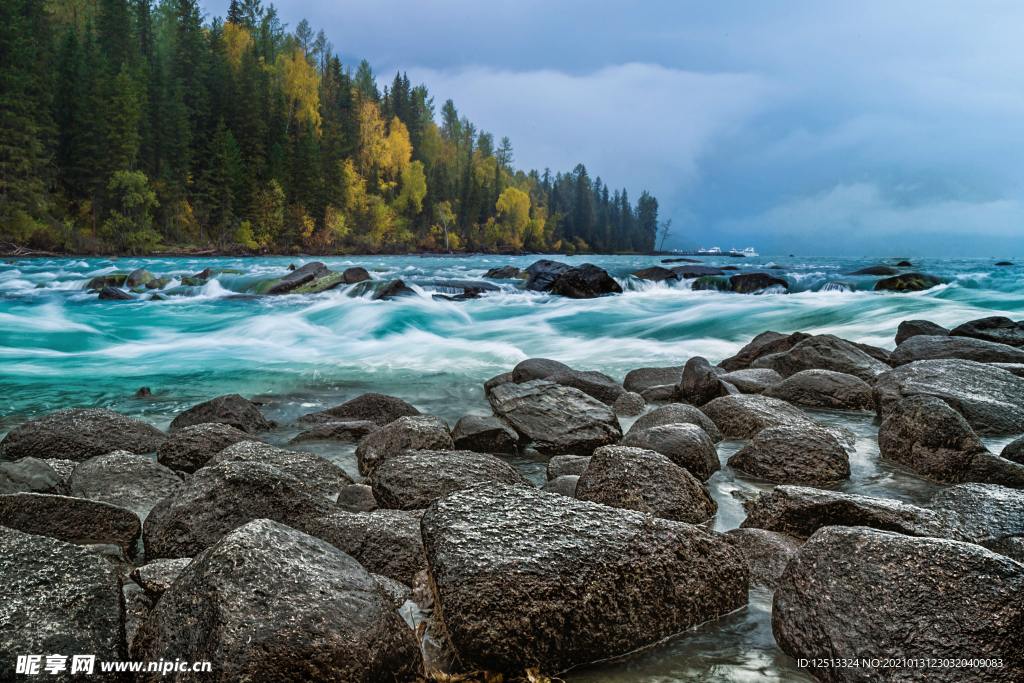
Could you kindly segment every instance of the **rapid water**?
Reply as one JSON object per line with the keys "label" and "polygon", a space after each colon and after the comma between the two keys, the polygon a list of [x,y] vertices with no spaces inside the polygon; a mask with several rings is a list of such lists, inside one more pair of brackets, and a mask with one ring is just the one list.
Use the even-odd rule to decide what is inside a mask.
{"label": "rapid water", "polygon": [[[453,424],[463,414],[490,415],[482,383],[529,357],[552,357],[580,370],[597,370],[621,380],[629,370],[643,366],[680,365],[696,354],[718,363],[762,331],[824,333],[891,349],[899,321],[924,318],[948,327],[992,314],[1024,319],[1024,280],[1021,266],[997,267],[992,260],[914,259],[914,271],[935,274],[948,282],[925,292],[902,294],[871,292],[877,277],[846,275],[853,270],[897,261],[810,257],[708,258],[702,265],[758,270],[777,264],[776,274],[789,280],[791,293],[754,295],[690,291],[688,282],[651,283],[629,275],[637,269],[660,264],[661,257],[559,257],[568,264],[593,263],[604,268],[621,284],[625,293],[592,300],[574,300],[521,291],[516,282],[482,280],[485,270],[509,264],[527,268],[537,257],[420,258],[410,257],[151,259],[17,259],[0,264],[0,435],[29,419],[67,407],[103,407],[144,419],[164,430],[182,409],[220,395],[238,393],[261,403],[264,414],[282,424],[267,440],[282,444],[300,430],[291,424],[298,415],[334,406],[369,390],[394,395]],[[588,668],[566,678],[575,682],[723,680],[813,681],[776,647],[770,629],[771,595],[759,588],[744,609],[679,636],[628,662]],[[817,413],[816,418],[851,429],[858,437],[851,478],[841,490],[920,503],[929,498],[937,486],[878,456],[876,419],[870,413]],[[401,278],[417,290],[417,296],[377,302],[365,284],[309,295],[231,298],[260,291],[267,281],[315,259],[338,271],[358,264],[380,282]],[[171,279],[166,300],[100,301],[85,288],[91,277],[137,268]],[[720,507],[710,526],[721,531],[737,527],[744,517],[742,502],[771,486],[723,468],[708,484]],[[444,301],[431,294],[457,292],[439,281],[485,281],[501,288],[469,301]],[[304,444],[357,476],[352,446]],[[547,458],[528,452],[511,461],[531,480],[542,484]],[[181,279],[207,268],[220,271],[202,287],[181,286]],[[736,441],[720,444],[722,463],[742,445]],[[154,396],[140,400],[132,396],[143,385],[151,388]]]}

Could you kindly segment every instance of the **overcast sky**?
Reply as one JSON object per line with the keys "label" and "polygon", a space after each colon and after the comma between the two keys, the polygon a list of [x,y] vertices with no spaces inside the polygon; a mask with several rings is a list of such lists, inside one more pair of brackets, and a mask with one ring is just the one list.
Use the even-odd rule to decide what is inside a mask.
{"label": "overcast sky", "polygon": [[[672,218],[677,236],[706,247],[755,247],[762,253],[1024,257],[1024,5],[1017,2],[780,2],[587,1],[351,0],[344,2],[281,0],[276,6],[290,30],[303,18],[325,31],[344,63],[370,60],[382,89],[398,69],[428,86],[438,105],[448,98],[481,129],[512,139],[517,167],[569,171],[579,162],[613,187],[626,187],[634,201],[645,188],[659,199],[662,219]],[[206,11],[223,16],[227,1],[206,4]]]}

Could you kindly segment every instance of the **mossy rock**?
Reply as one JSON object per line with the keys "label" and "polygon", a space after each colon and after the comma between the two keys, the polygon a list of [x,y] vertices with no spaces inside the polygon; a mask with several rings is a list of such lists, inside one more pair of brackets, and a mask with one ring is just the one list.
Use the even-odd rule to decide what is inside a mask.
{"label": "mossy rock", "polygon": [[131,272],[128,276],[125,281],[126,286],[130,288],[140,287],[157,278],[148,270],[138,269]]}
{"label": "mossy rock", "polygon": [[941,279],[931,275],[916,273],[907,273],[879,280],[874,287],[874,291],[885,291],[906,292],[923,291],[945,282]]}
{"label": "mossy rock", "polygon": [[88,284],[86,288],[91,290],[94,289],[101,289],[104,287],[119,287],[123,285],[128,277],[128,273],[119,272],[121,273],[113,273],[93,278]]}
{"label": "mossy rock", "polygon": [[184,286],[200,286],[205,284],[205,280],[201,280],[197,278],[193,277],[186,277],[181,279],[181,284]]}
{"label": "mossy rock", "polygon": [[289,291],[288,294],[315,294],[335,288],[345,283],[344,275],[340,273],[333,273],[331,275],[317,279],[305,285],[303,285]]}
{"label": "mossy rock", "polygon": [[146,283],[145,287],[148,289],[163,289],[167,284],[171,282],[171,278],[159,278],[150,281]]}
{"label": "mossy rock", "polygon": [[705,276],[696,279],[692,285],[692,290],[699,291],[721,291],[725,292],[732,291],[732,286],[728,279],[723,277],[709,276]]}

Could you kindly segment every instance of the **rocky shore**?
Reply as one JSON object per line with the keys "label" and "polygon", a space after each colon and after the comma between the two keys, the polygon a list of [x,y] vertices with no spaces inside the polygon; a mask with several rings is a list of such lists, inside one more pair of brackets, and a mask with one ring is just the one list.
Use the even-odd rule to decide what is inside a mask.
{"label": "rocky shore", "polygon": [[[483,390],[491,416],[466,415],[452,425],[394,396],[366,392],[334,407],[298,417],[288,444],[270,438],[282,428],[242,395],[219,396],[178,413],[166,432],[111,410],[67,408],[15,426],[0,442],[0,652],[21,654],[88,653],[103,661],[211,661],[212,675],[175,674],[177,680],[542,681],[575,667],[631,655],[746,606],[751,589],[773,590],[772,629],[779,647],[822,681],[1024,681],[1024,322],[985,317],[948,329],[920,319],[901,323],[893,352],[827,335],[763,333],[718,365],[696,356],[677,366],[635,368],[621,380],[547,359],[531,358],[486,381]],[[852,432],[820,419],[821,411],[875,413],[880,458],[936,485],[938,491],[926,505],[841,492],[858,442]],[[599,268],[542,261],[521,273],[499,268],[491,277],[525,279],[524,288],[576,297],[613,293],[617,283]],[[764,493],[746,502],[741,527],[720,534],[709,527],[720,508],[707,483],[725,469],[764,481]],[[336,273],[310,263],[269,285],[266,294],[319,290],[366,280],[357,268]],[[965,667],[832,668],[814,662],[852,658],[969,659],[1001,664]],[[309,443],[355,446],[356,472],[302,449]],[[516,466],[516,456],[527,451],[546,462],[548,483],[538,488]],[[0,680],[14,680],[14,656],[0,659]],[[719,455],[721,441],[741,442],[728,458]],[[144,671],[114,680],[163,680]],[[733,291],[744,292],[750,281],[727,278]],[[997,454],[982,438],[1009,440]]]}

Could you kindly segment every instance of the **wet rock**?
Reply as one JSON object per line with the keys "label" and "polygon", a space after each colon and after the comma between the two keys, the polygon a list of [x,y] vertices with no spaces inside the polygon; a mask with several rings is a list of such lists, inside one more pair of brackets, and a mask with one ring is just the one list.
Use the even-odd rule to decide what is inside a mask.
{"label": "wet rock", "polygon": [[639,394],[631,392],[625,392],[613,403],[612,408],[616,415],[622,417],[636,416],[641,415],[646,407],[646,402],[643,397]]}
{"label": "wet rock", "polygon": [[141,523],[138,516],[132,511],[102,502],[64,496],[29,493],[0,495],[0,525],[28,533],[46,536],[78,545],[101,544],[116,544],[130,557],[134,557],[136,544],[141,532]]}
{"label": "wet rock", "polygon": [[985,546],[997,552],[1007,539],[1024,536],[1024,491],[994,484],[966,483],[949,487],[936,493],[927,505],[928,508],[957,519],[969,541]]}
{"label": "wet rock", "polygon": [[699,357],[695,357],[688,360],[685,366],[679,386],[681,395],[684,400],[696,406],[701,406],[718,397],[728,395],[728,391],[723,387],[718,374],[706,359]]}
{"label": "wet rock", "polygon": [[736,387],[741,393],[752,394],[762,393],[769,387],[782,381],[782,376],[773,370],[761,368],[749,368],[718,376],[720,380]]}
{"label": "wet rock", "polygon": [[79,464],[69,478],[68,483],[73,496],[103,502],[133,511],[141,520],[145,520],[152,508],[164,498],[173,493],[182,482],[179,476],[150,457],[121,451],[94,457]]}
{"label": "wet rock", "polygon": [[261,442],[243,441],[228,447],[210,459],[207,466],[230,462],[254,462],[267,464],[297,479],[332,502],[336,501],[341,491],[348,486],[354,483],[351,477],[340,467],[320,456],[310,453],[284,450]]}
{"label": "wet rock", "polygon": [[602,403],[575,389],[544,380],[537,380],[519,384],[506,384],[495,388],[487,397],[495,414],[507,420],[518,433],[533,442],[533,446],[542,453],[589,455],[599,446],[615,444],[622,436],[621,428],[613,411]]}
{"label": "wet rock", "polygon": [[763,429],[746,445],[729,458],[728,466],[755,477],[778,483],[813,486],[829,485],[850,478],[849,455],[832,433],[817,427],[782,426]]}
{"label": "wet rock", "polygon": [[517,279],[521,277],[522,272],[519,268],[510,265],[505,267],[493,268],[488,271],[482,276],[486,278],[497,279]]}
{"label": "wet rock", "polygon": [[533,358],[522,361],[515,366],[511,373],[511,382],[518,384],[540,379],[545,379],[560,372],[573,370],[569,366],[554,360],[539,358]]}
{"label": "wet rock", "polygon": [[1005,556],[1015,560],[1019,563],[1024,564],[1024,536],[1008,536],[999,540],[989,543],[987,547],[994,552]]}
{"label": "wet rock", "polygon": [[1001,458],[1020,464],[1024,464],[1024,437],[1020,437],[1005,446],[1000,454]]}
{"label": "wet rock", "polygon": [[908,273],[882,279],[877,282],[874,288],[875,291],[891,291],[900,292],[923,291],[944,283],[942,279],[930,275],[918,273]]}
{"label": "wet rock", "polygon": [[684,404],[673,404],[656,409],[638,418],[630,428],[629,433],[637,432],[664,425],[681,423],[696,425],[705,431],[714,444],[722,440],[722,435],[719,429],[712,420],[699,409],[693,406]]}
{"label": "wet rock", "polygon": [[436,500],[458,491],[478,485],[509,484],[531,485],[517,470],[495,456],[467,451],[446,451],[424,450],[406,452],[392,456],[383,461],[366,480],[381,507],[389,509],[410,510],[424,509]]}
{"label": "wet rock", "polygon": [[[797,408],[781,400],[760,395],[740,395],[718,398],[702,407],[701,411],[713,421],[723,435],[728,438],[752,438],[764,428],[778,426],[822,426]],[[827,428],[839,438],[841,443],[852,442],[852,435],[840,428]]]}
{"label": "wet rock", "polygon": [[986,364],[963,360],[950,359],[919,361],[903,365],[878,377],[874,384],[873,395],[876,411],[879,417],[886,417],[903,398],[916,395],[928,395],[940,398],[964,417],[977,434],[993,436],[1024,434],[1024,378],[1017,377],[1006,371]]}
{"label": "wet rock", "polygon": [[581,475],[565,475],[554,478],[544,484],[545,485],[540,489],[544,492],[562,495],[572,498],[576,497],[576,487]]}
{"label": "wet rock", "polygon": [[883,348],[857,342],[848,342],[853,346],[875,359],[884,364],[889,366],[890,360],[891,352]]}
{"label": "wet rock", "polygon": [[334,274],[323,262],[311,262],[298,268],[281,278],[266,290],[266,294],[273,295],[286,294],[299,287],[310,283],[317,279]]}
{"label": "wet rock", "polygon": [[590,456],[563,455],[552,457],[548,462],[546,473],[548,481],[564,476],[573,475],[580,475],[586,470],[589,465],[591,458]]}
{"label": "wet rock", "polygon": [[219,423],[203,423],[182,428],[173,434],[162,444],[157,452],[157,459],[159,463],[177,472],[191,473],[206,465],[210,458],[231,445],[245,441],[260,441],[257,437],[227,424]]}
{"label": "wet rock", "polygon": [[678,274],[666,268],[659,266],[655,266],[636,271],[631,274],[640,279],[658,282],[668,280],[679,280]]}
{"label": "wet rock", "polygon": [[352,484],[342,489],[337,501],[337,505],[339,509],[349,512],[369,512],[378,509],[379,506],[374,495],[371,487],[364,484]]}
{"label": "wet rock", "polygon": [[[717,535],[698,527],[541,492],[528,487],[492,486],[459,492],[436,502],[422,518],[423,544],[435,592],[435,609],[464,668],[518,673],[529,666],[552,672],[630,652],[742,606],[747,600],[747,569],[737,551]],[[614,601],[595,598],[614,595]]]}
{"label": "wet rock", "polygon": [[73,460],[59,459],[49,458],[49,459],[42,460],[51,467],[65,482],[65,483],[79,463]]}
{"label": "wet rock", "polygon": [[372,279],[366,269],[361,267],[351,267],[344,270],[342,274],[345,284],[349,285],[354,284]]}
{"label": "wet rock", "polygon": [[758,335],[747,344],[735,356],[725,359],[718,366],[728,372],[732,372],[750,367],[751,363],[763,356],[786,352],[804,340],[810,338],[810,335],[798,332],[791,335],[785,335],[771,331],[767,331]]}
{"label": "wet rock", "polygon": [[916,361],[946,359],[958,359],[986,363],[1024,363],[1024,350],[1008,345],[966,337],[918,335],[909,339],[897,347],[890,358],[893,368]]}
{"label": "wet rock", "polygon": [[744,505],[748,515],[739,528],[758,528],[787,534],[804,540],[820,528],[828,526],[867,527],[913,536],[947,538],[966,540],[965,534],[946,516],[927,509],[893,500],[794,486],[780,485]]}
{"label": "wet rock", "polygon": [[754,272],[756,273],[743,273],[731,276],[729,279],[732,291],[739,293],[752,293],[772,287],[781,287],[788,291],[789,284],[786,280],[767,273]]}
{"label": "wet rock", "polygon": [[472,451],[480,453],[503,454],[517,454],[518,434],[508,424],[499,418],[493,417],[463,416],[456,424],[451,434],[454,449]]}
{"label": "wet rock", "polygon": [[371,575],[377,583],[382,593],[390,602],[393,607],[398,611],[408,601],[413,600],[414,594],[412,589],[404,584],[379,574],[371,573]]}
{"label": "wet rock", "polygon": [[122,585],[122,592],[124,597],[125,635],[126,643],[129,650],[142,623],[148,615],[155,602],[137,587],[130,583]]}
{"label": "wet rock", "polygon": [[582,264],[560,274],[548,290],[551,294],[576,299],[587,299],[613,293],[622,293],[621,286],[603,269],[591,264]]}
{"label": "wet rock", "polygon": [[[0,660],[0,679],[7,681],[24,680],[26,676],[15,674],[16,655],[44,655],[38,672],[47,680],[70,681],[72,654],[91,654],[101,661],[122,661],[128,658],[123,622],[125,617],[120,576],[116,568],[83,548],[43,536],[0,527],[0,579],[3,585],[3,599],[0,603],[0,652],[6,653]],[[67,653],[67,672],[59,677],[48,676],[44,670],[45,654]]]}
{"label": "wet rock", "polygon": [[1024,346],[1024,324],[1017,322],[1005,317],[996,316],[970,321],[962,324],[950,331],[949,335],[955,337],[966,337],[1018,347]]}
{"label": "wet rock", "polygon": [[374,393],[366,393],[335,407],[300,417],[298,421],[316,423],[350,421],[371,421],[381,426],[392,422],[402,417],[420,415],[419,411],[408,403],[395,397]]}
{"label": "wet rock", "polygon": [[0,443],[0,460],[19,460],[26,457],[33,457],[41,459],[66,459],[80,462],[93,456],[121,450],[140,454],[154,452],[167,437],[153,426],[139,420],[121,415],[105,409],[65,409],[28,422],[10,431]]}
{"label": "wet rock", "polygon": [[613,405],[625,392],[621,384],[606,375],[599,372],[589,371],[583,372],[569,369],[548,376],[543,379],[565,386],[575,388],[607,405]]}
{"label": "wet rock", "polygon": [[705,486],[688,471],[665,456],[652,450],[620,446],[607,446],[596,450],[587,469],[579,477],[575,491],[577,499],[599,503],[613,507],[646,513],[663,519],[698,524],[710,519],[717,511],[717,504]]}
{"label": "wet rock", "polygon": [[307,520],[333,513],[337,509],[318,492],[294,477],[263,462],[223,462],[197,470],[176,493],[164,499],[150,513],[142,533],[147,559],[194,557],[234,530],[253,520],[270,519],[300,529]]}
{"label": "wet rock", "polygon": [[193,276],[200,280],[207,280],[213,277],[215,273],[212,269],[208,267]]}
{"label": "wet rock", "polygon": [[105,287],[120,287],[124,285],[127,278],[128,274],[124,273],[113,273],[105,275],[94,277],[84,289],[101,289]]}
{"label": "wet rock", "polygon": [[762,392],[766,396],[782,400],[798,406],[839,410],[872,410],[874,406],[871,386],[859,378],[852,375],[826,370],[802,370]]}
{"label": "wet rock", "polygon": [[130,575],[132,580],[151,598],[159,598],[173,583],[184,569],[191,563],[192,558],[182,558],[152,561],[133,570]]}
{"label": "wet rock", "polygon": [[455,448],[447,422],[434,416],[401,417],[382,427],[367,437],[356,449],[359,471],[362,476],[369,476],[385,459],[408,450],[450,450]]}
{"label": "wet rock", "polygon": [[[293,681],[300,671],[310,679],[387,683],[416,680],[424,671],[416,637],[381,591],[377,582],[359,563],[330,544],[273,521],[260,518],[236,530],[194,560],[159,601],[137,634],[132,650],[132,659],[152,661],[196,658],[198,652],[217,665],[217,677],[223,680]],[[160,674],[141,674],[138,681],[163,681]]]}
{"label": "wet rock", "polygon": [[671,269],[676,275],[679,280],[688,279],[692,279],[706,277],[714,277],[721,276],[725,274],[723,270],[716,268],[704,266],[679,266]]}
{"label": "wet rock", "polygon": [[900,272],[894,268],[886,266],[873,266],[848,273],[848,275],[861,275],[888,276],[896,275]]}
{"label": "wet rock", "polygon": [[103,287],[99,293],[99,300],[132,300],[135,298],[123,290],[110,287]]}
{"label": "wet rock", "polygon": [[378,425],[370,421],[350,421],[346,422],[332,422],[324,423],[313,428],[302,432],[291,439],[289,443],[300,443],[308,441],[330,441],[357,442],[378,429]]}
{"label": "wet rock", "polygon": [[682,396],[680,392],[678,383],[670,385],[663,385],[650,387],[641,392],[641,396],[647,404],[682,401]]}
{"label": "wet rock", "polygon": [[802,545],[801,541],[785,534],[753,528],[737,528],[724,533],[724,538],[738,548],[746,561],[749,569],[751,586],[762,586],[774,590],[789,561]]}
{"label": "wet rock", "polygon": [[768,367],[778,372],[784,377],[788,377],[804,370],[817,369],[829,370],[855,376],[868,382],[878,375],[891,369],[888,365],[870,356],[846,341],[832,335],[819,335],[804,340],[785,353],[762,356],[751,367]]}
{"label": "wet rock", "polygon": [[421,511],[410,511],[387,509],[379,509],[371,512],[337,512],[313,521],[306,528],[307,533],[323,540],[354,558],[369,571],[411,586],[417,573],[426,569],[420,530]]}
{"label": "wet rock", "polygon": [[484,383],[484,390],[485,396],[489,394],[493,388],[513,381],[513,375],[512,371],[507,373],[503,373],[491,378]]}
{"label": "wet rock", "polygon": [[530,291],[548,291],[561,274],[572,268],[566,264],[549,260],[540,260],[531,265],[524,271],[527,276],[527,280],[523,288]]}
{"label": "wet rock", "polygon": [[416,295],[416,292],[405,284],[403,280],[397,279],[388,283],[379,290],[373,297],[374,300],[388,300],[402,296]]}
{"label": "wet rock", "polygon": [[1024,363],[991,363],[992,366],[1005,370],[1018,377],[1024,377]]}
{"label": "wet rock", "polygon": [[642,393],[649,388],[670,385],[678,385],[681,380],[684,366],[674,366],[658,368],[638,368],[627,373],[623,382],[624,389],[629,392]]}
{"label": "wet rock", "polygon": [[[1002,668],[981,667],[967,668],[946,667],[922,669],[898,668],[881,675],[875,667],[824,668],[811,666],[810,671],[825,681],[922,680],[935,681],[1008,681],[1024,677],[1024,607],[1019,597],[1024,591],[1024,566],[970,544],[927,538],[914,538],[862,528],[826,528],[812,536],[790,561],[775,590],[772,614],[773,633],[782,650],[793,657],[811,660],[841,658],[861,660],[905,656],[926,659],[972,658],[1002,660]],[[865,609],[865,605],[878,605],[879,609]]]}
{"label": "wet rock", "polygon": [[143,269],[138,269],[131,272],[127,277],[125,281],[125,286],[131,289],[142,286],[155,279],[154,275],[148,271]]}
{"label": "wet rock", "polygon": [[20,492],[65,495],[71,495],[71,490],[62,476],[44,461],[34,458],[24,458],[16,462],[8,461],[0,461],[0,494],[11,494]]}
{"label": "wet rock", "polygon": [[905,341],[915,336],[948,336],[950,331],[948,329],[926,320],[911,320],[907,321],[902,321],[898,327],[895,342],[897,346],[901,345]]}
{"label": "wet rock", "polygon": [[1011,262],[1007,261],[1003,261],[995,263],[996,266],[1011,266],[1015,265]]}
{"label": "wet rock", "polygon": [[219,397],[192,407],[181,413],[171,422],[169,431],[173,433],[183,428],[195,425],[211,423],[225,424],[250,434],[272,429],[274,424],[265,419],[253,403],[236,394]]}
{"label": "wet rock", "polygon": [[673,423],[642,430],[631,430],[621,441],[619,445],[651,450],[663,455],[677,465],[686,469],[700,481],[707,481],[713,473],[722,468],[714,442],[701,427],[687,423]]}
{"label": "wet rock", "polygon": [[134,393],[134,398],[148,398],[152,396],[152,390],[148,387],[142,387]]}

